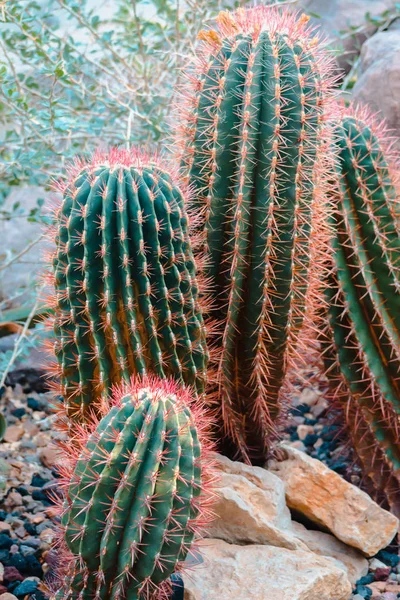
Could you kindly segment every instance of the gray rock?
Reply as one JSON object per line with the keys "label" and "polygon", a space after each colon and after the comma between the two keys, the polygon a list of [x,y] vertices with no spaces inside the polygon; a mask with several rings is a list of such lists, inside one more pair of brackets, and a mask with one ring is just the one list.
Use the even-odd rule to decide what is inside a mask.
{"label": "gray rock", "polygon": [[[373,17],[378,16],[386,10],[394,7],[395,0],[299,0],[299,6],[309,13],[312,12],[320,16],[320,19],[312,19],[316,24],[320,24],[322,31],[327,33],[329,37],[335,41],[335,46],[339,52],[338,61],[340,68],[348,71],[351,63],[359,52],[360,47],[367,37],[373,34],[376,29],[373,25],[368,24],[365,17],[366,13],[370,13]],[[341,40],[341,32],[350,28],[348,27],[359,27],[364,26],[363,31],[354,36],[348,36]]]}
{"label": "gray rock", "polygon": [[379,112],[385,119],[388,125],[396,136],[400,136],[400,30],[396,28],[388,31],[378,33],[371,37],[362,47],[358,79],[353,90],[353,98],[356,104],[362,103],[368,105],[373,112]]}
{"label": "gray rock", "polygon": [[34,547],[28,546],[24,544],[21,544],[20,547],[20,551],[21,553],[24,557],[35,554],[36,550]]}

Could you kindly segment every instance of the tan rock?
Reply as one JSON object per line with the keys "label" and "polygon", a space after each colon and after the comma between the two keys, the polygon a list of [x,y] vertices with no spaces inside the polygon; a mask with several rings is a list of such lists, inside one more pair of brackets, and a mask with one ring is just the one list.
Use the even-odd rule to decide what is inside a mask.
{"label": "tan rock", "polygon": [[24,428],[26,433],[31,437],[36,436],[39,432],[40,431],[38,426],[34,423],[31,421],[26,421],[24,424]]}
{"label": "tan rock", "polygon": [[345,569],[349,580],[353,585],[362,577],[368,573],[368,560],[357,550],[348,546],[331,535],[323,532],[313,530],[309,530],[300,523],[293,522],[292,526],[296,535],[308,548],[311,551],[318,555],[333,559],[338,566]]}
{"label": "tan rock", "polygon": [[13,491],[9,493],[4,501],[4,507],[8,508],[12,508],[20,506],[22,506],[23,503],[22,496],[19,492]]}
{"label": "tan rock", "polygon": [[387,586],[386,582],[382,581],[383,582],[373,582],[367,586],[373,591],[374,594],[379,594],[379,595],[384,592],[385,592]]}
{"label": "tan rock", "polygon": [[52,445],[41,449],[39,455],[40,460],[45,467],[52,468],[57,462],[59,453],[57,448]]}
{"label": "tan rock", "polygon": [[41,540],[47,543],[51,544],[56,535],[56,533],[54,529],[48,528],[41,532],[39,536]]}
{"label": "tan rock", "polygon": [[298,426],[297,431],[300,440],[302,441],[306,438],[308,434],[312,434],[314,433],[314,429],[312,426],[303,424]]}
{"label": "tan rock", "polygon": [[45,520],[46,517],[44,513],[40,512],[28,517],[30,520],[30,522],[36,525],[40,524],[41,523]]}
{"label": "tan rock", "polygon": [[16,442],[18,441],[23,437],[24,433],[24,428],[20,425],[10,425],[6,430],[3,440],[8,443]]}
{"label": "tan rock", "polygon": [[290,512],[286,505],[284,485],[278,477],[262,468],[249,466],[239,462],[234,462],[223,456],[216,455],[216,464],[219,480],[217,493],[218,497],[213,509],[217,516],[207,533],[208,537],[217,538],[233,543],[249,543],[267,544],[291,549],[302,548],[306,551],[306,546],[290,532],[291,524]]}
{"label": "tan rock", "polygon": [[17,597],[10,593],[7,592],[0,595],[0,600],[18,600]]}
{"label": "tan rock", "polygon": [[210,539],[202,542],[201,547],[203,562],[183,575],[185,589],[184,600],[210,600],[216,598],[220,600],[348,600],[351,593],[351,586],[343,570],[335,566],[327,559],[302,551],[292,551],[287,549],[253,544],[246,546],[231,545],[221,540]]}
{"label": "tan rock", "polygon": [[11,527],[10,524],[4,521],[0,521],[0,533],[6,532],[10,531]]}
{"label": "tan rock", "polygon": [[311,388],[304,388],[301,393],[298,400],[298,404],[305,404],[311,407],[312,406],[314,405],[319,401],[321,394],[320,392]]}
{"label": "tan rock", "polygon": [[399,527],[399,521],[395,516],[379,507],[368,495],[346,481],[319,461],[282,443],[282,449],[286,455],[286,459],[281,461],[272,461],[268,468],[283,480],[286,487],[286,500],[289,507],[298,511],[323,528],[329,530],[340,540],[360,550],[367,556],[372,556],[391,542]]}

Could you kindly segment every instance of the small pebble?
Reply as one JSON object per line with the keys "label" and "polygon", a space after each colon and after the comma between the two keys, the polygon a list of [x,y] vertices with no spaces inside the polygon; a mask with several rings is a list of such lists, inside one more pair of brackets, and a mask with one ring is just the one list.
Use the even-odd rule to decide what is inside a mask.
{"label": "small pebble", "polygon": [[12,539],[11,538],[8,534],[4,533],[1,533],[0,536],[0,549],[5,549],[9,550],[11,547],[13,543]]}
{"label": "small pebble", "polygon": [[382,550],[377,554],[377,558],[387,565],[394,567],[398,565],[400,561],[400,556],[399,558],[398,554],[394,554],[384,550]]}
{"label": "small pebble", "polygon": [[391,574],[391,569],[392,568],[384,566],[386,567],[380,567],[376,569],[374,574],[375,576],[375,581],[386,581]]}
{"label": "small pebble", "polygon": [[17,506],[21,506],[23,503],[21,494],[19,492],[11,491],[6,498],[3,503],[4,507],[12,509],[13,508]]}
{"label": "small pebble", "polygon": [[24,579],[20,572],[14,567],[12,566],[6,566],[4,569],[4,580],[10,582],[18,581],[22,581]]}
{"label": "small pebble", "polygon": [[20,545],[20,550],[21,554],[25,557],[29,555],[34,554],[36,553],[36,549],[33,547],[22,544]]}
{"label": "small pebble", "polygon": [[6,431],[4,435],[3,440],[8,443],[17,442],[23,437],[24,433],[24,428],[20,425],[10,425],[12,426],[7,427]]}
{"label": "small pebble", "polygon": [[17,596],[24,596],[30,594],[31,594],[36,591],[38,585],[37,581],[27,579],[20,583],[14,590],[14,594]]}

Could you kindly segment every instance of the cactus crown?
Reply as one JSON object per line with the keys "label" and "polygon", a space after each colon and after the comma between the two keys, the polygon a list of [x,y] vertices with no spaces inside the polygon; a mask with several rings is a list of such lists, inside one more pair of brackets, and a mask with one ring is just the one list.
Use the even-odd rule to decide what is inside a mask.
{"label": "cactus crown", "polygon": [[[264,459],[267,445],[279,413],[290,364],[298,354],[307,311],[310,323],[322,297],[318,282],[328,237],[326,219],[321,207],[329,202],[326,196],[327,185],[322,148],[325,141],[325,109],[333,79],[330,59],[307,24],[308,17],[297,18],[288,11],[264,6],[220,14],[217,20],[218,30],[200,33],[203,44],[190,75],[190,84],[183,92],[186,120],[178,134],[179,156],[183,177],[193,192],[193,209],[202,215],[203,240],[200,249],[207,259],[206,275],[212,283],[216,312],[221,332],[217,344],[221,350],[214,385],[218,419],[231,442],[233,453],[239,451],[243,457]],[[320,257],[318,265],[316,247]]]}
{"label": "cactus crown", "polygon": [[370,483],[378,495],[385,495],[396,511],[400,511],[398,496],[400,460],[399,433],[398,421],[400,412],[400,286],[400,214],[397,159],[384,125],[379,126],[367,110],[351,108],[341,111],[337,133],[337,144],[339,148],[337,206],[334,217],[335,235],[333,242],[334,272],[331,278],[332,285],[328,292],[330,302],[328,339],[333,344],[325,350],[329,375],[335,382],[335,396],[343,409],[352,441]]}
{"label": "cactus crown", "polygon": [[188,390],[183,390],[176,382],[147,378],[114,391],[111,407],[99,422],[93,421],[88,431],[76,429],[74,454],[71,458],[71,443],[64,444],[63,481],[66,497],[62,511],[63,536],[70,554],[69,563],[61,575],[61,587],[55,597],[64,600],[86,597],[107,599],[132,598],[145,598],[161,588],[172,573],[180,569],[192,543],[194,534],[208,517],[207,506],[211,498],[209,488],[211,477],[208,468],[210,443],[205,431],[206,423],[199,405]]}
{"label": "cactus crown", "polygon": [[199,284],[189,238],[189,224],[185,209],[185,200],[175,176],[171,176],[160,159],[140,152],[115,149],[108,152],[97,152],[89,161],[77,160],[70,169],[68,180],[58,186],[64,197],[55,214],[56,224],[51,233],[58,247],[52,258],[54,294],[52,301],[55,311],[54,329],[56,340],[54,348],[58,362],[56,371],[61,380],[61,392],[72,419],[82,419],[105,398],[112,385],[129,380],[131,375],[153,373],[161,377],[172,376],[186,385],[193,385],[200,395],[204,389],[208,356],[205,341],[205,330],[199,296]]}

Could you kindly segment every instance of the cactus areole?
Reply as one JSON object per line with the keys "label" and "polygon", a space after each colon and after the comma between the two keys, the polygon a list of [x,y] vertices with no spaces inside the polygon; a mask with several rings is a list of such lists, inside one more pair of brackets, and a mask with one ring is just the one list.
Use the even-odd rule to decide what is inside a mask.
{"label": "cactus areole", "polygon": [[200,33],[202,43],[194,69],[190,73],[189,88],[183,92],[187,118],[178,135],[182,173],[193,192],[193,209],[203,215],[203,250],[207,260],[206,276],[210,282],[221,333],[219,340],[220,356],[215,379],[215,403],[219,420],[226,435],[231,454],[238,454],[253,461],[264,461],[285,392],[286,374],[295,355],[304,322],[304,316],[314,290],[311,281],[314,265],[313,253],[324,225],[323,218],[316,228],[315,215],[317,206],[325,198],[325,182],[319,159],[323,139],[325,106],[332,80],[331,62],[304,16],[298,18],[285,10],[260,6],[230,13],[222,12],[217,19],[218,30]]}
{"label": "cactus areole", "polygon": [[55,594],[56,599],[63,600],[87,598],[136,600],[140,598],[162,597],[163,586],[173,572],[180,569],[205,514],[205,507],[210,497],[206,491],[210,481],[209,472],[205,471],[209,441],[203,428],[205,423],[189,392],[174,382],[152,379],[130,384],[114,395],[114,406],[100,421],[86,441],[68,477],[63,477],[66,494],[62,519],[63,533],[71,557],[64,567],[62,586]]}
{"label": "cactus areole", "polygon": [[328,344],[326,355],[329,376],[334,382],[334,393],[343,410],[351,439],[369,485],[381,501],[385,497],[393,509],[400,516],[400,437],[399,426],[400,404],[400,219],[397,157],[390,147],[390,139],[385,131],[366,110],[351,107],[343,111],[337,127],[337,144],[340,150],[336,200],[334,250],[334,271],[328,293],[330,302]]}
{"label": "cactus areole", "polygon": [[78,161],[71,167],[68,182],[60,184],[64,199],[56,213],[55,237],[57,249],[53,257],[56,352],[62,394],[71,418],[80,420],[107,395],[112,385],[129,380],[132,374],[142,375],[152,373],[160,377],[173,377],[185,384],[193,386],[199,394],[203,393],[206,376],[207,354],[195,263],[192,255],[183,195],[174,177],[167,172],[159,159],[147,156],[140,152],[114,149],[107,153],[98,152],[88,161]]}

